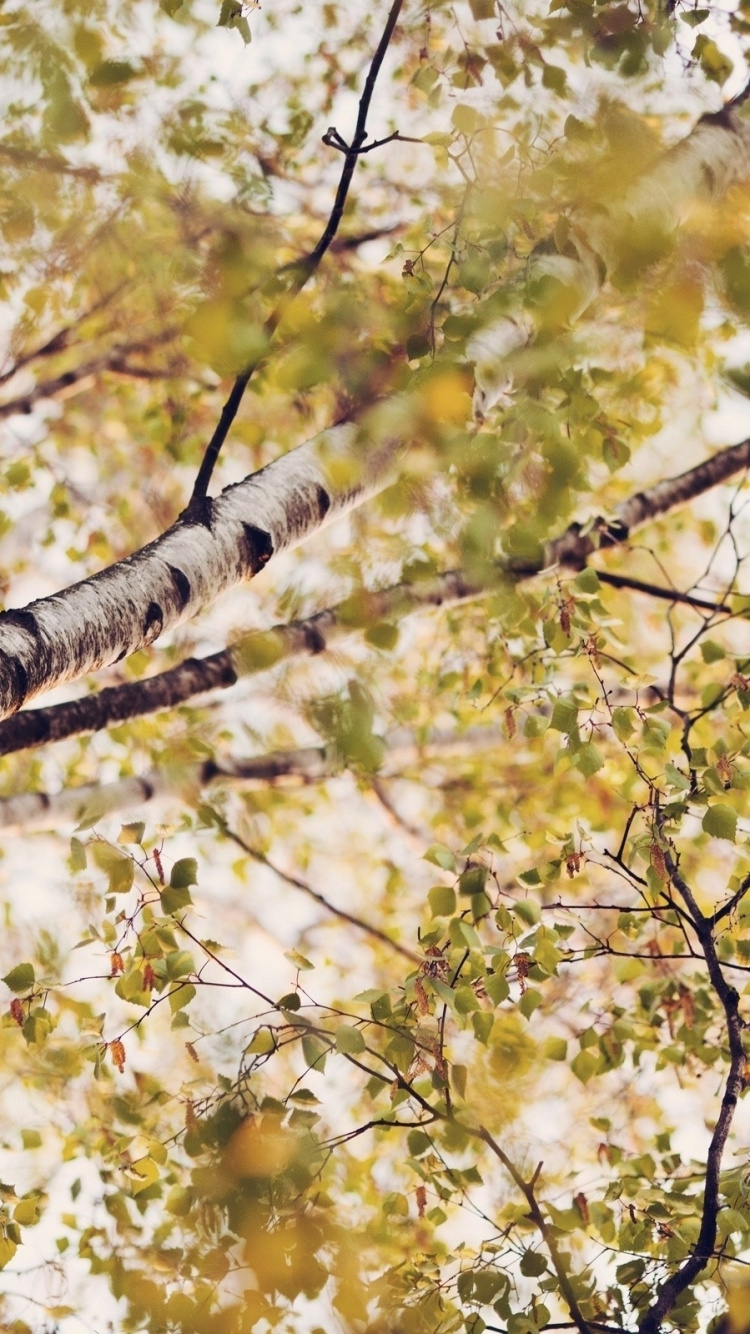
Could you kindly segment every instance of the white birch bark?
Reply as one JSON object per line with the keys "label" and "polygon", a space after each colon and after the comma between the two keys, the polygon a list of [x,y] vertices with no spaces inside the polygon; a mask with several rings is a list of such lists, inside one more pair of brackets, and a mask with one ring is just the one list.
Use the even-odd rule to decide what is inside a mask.
{"label": "white birch bark", "polygon": [[[206,786],[227,784],[253,789],[279,785],[296,786],[321,781],[336,775],[341,769],[341,759],[326,746],[311,746],[216,762],[211,760],[181,770],[155,769],[140,777],[130,777],[107,784],[93,783],[52,793],[25,793],[0,800],[0,829],[8,835],[54,828],[71,823],[90,827],[110,814],[142,806],[147,803],[177,794],[188,800],[196,800]],[[498,727],[489,726],[447,731],[436,730],[423,740],[409,729],[398,729],[383,738],[386,754],[381,777],[389,777],[404,767],[434,757],[484,752],[500,743],[503,735]]]}
{"label": "white birch bark", "polygon": [[750,126],[729,109],[702,117],[690,134],[667,152],[618,199],[591,216],[581,213],[574,217],[564,253],[532,252],[523,281],[518,286],[518,307],[474,334],[467,347],[468,359],[475,361],[475,414],[480,421],[491,408],[507,399],[512,389],[512,354],[531,341],[536,329],[533,300],[524,302],[524,296],[545,279],[553,279],[565,292],[565,304],[570,324],[583,315],[620,262],[623,236],[652,233],[668,236],[674,233],[698,201],[719,202],[731,187],[750,176]]}
{"label": "white birch bark", "polygon": [[[385,404],[368,424],[367,437],[363,442],[360,427],[350,424],[334,427],[286,454],[208,503],[202,516],[182,515],[168,531],[138,552],[94,576],[53,595],[0,615],[0,718],[7,717],[40,692],[117,661],[154,641],[158,636],[213,602],[221,592],[256,574],[277,554],[292,547],[384,487],[400,440],[388,430]],[[373,429],[380,427],[378,440],[372,444]],[[398,414],[399,403],[389,405]]]}
{"label": "white birch bark", "polygon": [[[617,507],[611,520],[600,520],[583,533],[576,522],[548,543],[541,558],[529,564],[499,565],[480,578],[461,570],[443,572],[425,580],[359,593],[358,616],[353,620],[351,602],[332,607],[305,618],[246,635],[234,645],[202,659],[190,658],[165,672],[118,685],[73,700],[24,711],[0,722],[0,756],[100,729],[128,719],[174,707],[187,700],[235,685],[239,676],[259,673],[297,655],[317,655],[361,625],[367,626],[379,620],[393,620],[424,608],[438,607],[479,597],[505,582],[528,579],[556,565],[579,571],[597,549],[622,544],[637,527],[727,481],[750,466],[750,438],[717,452],[699,465],[632,495]],[[676,590],[674,600],[694,600]],[[660,594],[669,597],[668,588]]]}
{"label": "white birch bark", "polygon": [[[0,719],[9,717],[37,694],[124,658],[214,601],[220,593],[258,572],[274,555],[303,541],[324,524],[363,501],[385,484],[392,459],[405,435],[404,404],[400,401],[378,407],[379,425],[369,429],[370,447],[362,447],[357,426],[334,427],[224,492],[198,516],[182,516],[165,534],[138,552],[97,575],[52,596],[0,615]],[[687,138],[667,153],[610,209],[573,227],[569,253],[531,256],[530,277],[556,279],[571,295],[571,319],[582,313],[594,298],[617,256],[617,238],[626,224],[675,230],[696,198],[718,200],[750,171],[750,130],[729,110],[702,119]],[[533,307],[504,317],[495,328],[500,351],[493,361],[491,328],[477,333],[477,407],[481,415],[507,382],[506,361],[513,346],[531,335]],[[396,423],[382,420],[395,409]]]}

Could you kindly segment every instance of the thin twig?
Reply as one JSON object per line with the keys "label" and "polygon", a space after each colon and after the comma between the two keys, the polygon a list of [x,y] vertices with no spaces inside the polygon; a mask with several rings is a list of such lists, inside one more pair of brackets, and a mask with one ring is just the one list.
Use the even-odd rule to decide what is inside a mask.
{"label": "thin twig", "polygon": [[[289,305],[314,275],[335,237],[341,222],[355,168],[366,137],[366,124],[376,81],[403,5],[403,0],[393,0],[382,36],[371,62],[360,101],[352,145],[345,145],[343,139],[332,146],[343,147],[344,160],[337,190],[329,218],[320,239],[312,252],[296,265],[296,276],[291,280],[284,297],[267,318],[264,325],[266,337],[272,336]],[[188,510],[196,510],[206,504],[209,484],[221,449],[236,415],[248,384],[254,372],[265,358],[263,353],[237,376],[221,412],[219,421],[208,445],[195,480]],[[323,138],[324,143],[331,145],[330,130]]]}
{"label": "thin twig", "polygon": [[725,603],[718,603],[701,598],[693,594],[638,580],[630,577],[598,570],[597,574],[600,581],[617,589],[629,589],[656,598],[675,603],[682,603],[716,612],[730,612],[731,608]]}
{"label": "thin twig", "polygon": [[403,956],[413,963],[419,964],[423,961],[420,956],[393,939],[379,928],[335,905],[306,881],[282,869],[268,858],[261,850],[253,846],[227,825],[222,825],[223,834],[260,864],[265,866],[286,883],[305,894],[331,914],[371,936]]}

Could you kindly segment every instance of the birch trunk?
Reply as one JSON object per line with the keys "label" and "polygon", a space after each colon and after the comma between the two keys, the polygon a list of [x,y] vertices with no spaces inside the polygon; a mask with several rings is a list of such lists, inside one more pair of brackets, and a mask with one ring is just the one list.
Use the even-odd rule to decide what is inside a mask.
{"label": "birch trunk", "polygon": [[[750,438],[717,452],[699,465],[638,492],[617,507],[611,520],[592,525],[585,534],[576,522],[548,544],[540,561],[529,565],[498,566],[482,579],[457,569],[423,580],[359,594],[356,617],[350,601],[321,611],[309,617],[248,634],[232,646],[204,658],[190,658],[163,673],[118,685],[69,701],[25,711],[0,722],[0,756],[104,728],[126,720],[173,707],[197,696],[233,686],[241,675],[257,674],[293,657],[322,653],[338,640],[378,620],[396,620],[417,610],[469,601],[497,588],[503,582],[528,579],[555,565],[580,571],[597,548],[623,544],[634,529],[723,483],[750,466]],[[686,601],[714,609],[714,604],[674,589],[640,585],[642,592],[675,601]],[[614,585],[635,587],[638,582],[599,570],[601,579]]]}
{"label": "birch trunk", "polygon": [[[360,503],[384,486],[399,440],[383,428],[376,446],[367,443],[362,428],[348,423],[326,431],[210,500],[198,517],[184,513],[168,531],[141,550],[96,575],[61,592],[0,615],[0,718],[7,718],[37,694],[126,657],[216,600],[219,594],[262,570],[274,556],[301,543],[318,529]],[[370,425],[385,426],[383,410],[374,414]]]}

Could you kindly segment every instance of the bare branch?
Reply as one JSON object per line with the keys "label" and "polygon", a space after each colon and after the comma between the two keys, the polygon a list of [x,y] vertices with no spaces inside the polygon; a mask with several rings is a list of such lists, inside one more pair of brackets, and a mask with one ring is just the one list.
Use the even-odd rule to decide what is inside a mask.
{"label": "bare branch", "polygon": [[259,849],[254,847],[228,826],[224,826],[222,833],[260,864],[265,866],[286,883],[305,894],[332,915],[364,932],[373,938],[386,945],[412,962],[419,964],[423,961],[420,956],[394,940],[386,933],[379,928],[335,905],[306,881],[297,876],[283,870],[273,862]]}
{"label": "bare branch", "polygon": [[[319,241],[311,253],[289,270],[292,276],[282,301],[266,319],[264,329],[269,338],[273,335],[290,303],[306,285],[317,270],[336,235],[342,219],[352,179],[366,134],[366,124],[375,84],[399,16],[404,0],[393,0],[383,33],[370,65],[360,101],[354,136],[351,145],[343,144],[344,162],[331,213]],[[261,355],[237,376],[222,410],[218,424],[207,447],[196,478],[188,508],[198,508],[206,503],[209,483],[218,457],[253,373],[265,358]],[[324,135],[323,142],[329,144],[330,140]]]}
{"label": "bare branch", "polygon": [[683,898],[706,962],[710,980],[724,1010],[730,1054],[730,1064],[721,1105],[708,1150],[701,1222],[698,1238],[688,1258],[660,1287],[654,1301],[639,1325],[639,1334],[659,1334],[664,1319],[672,1309],[680,1295],[698,1276],[713,1256],[717,1233],[717,1218],[720,1206],[720,1176],[722,1157],[739,1097],[744,1088],[745,1058],[742,1043],[742,1021],[739,1015],[739,994],[725,979],[717,951],[713,933],[714,918],[703,915],[690,888],[680,873],[671,851],[665,850],[665,863],[673,889]]}

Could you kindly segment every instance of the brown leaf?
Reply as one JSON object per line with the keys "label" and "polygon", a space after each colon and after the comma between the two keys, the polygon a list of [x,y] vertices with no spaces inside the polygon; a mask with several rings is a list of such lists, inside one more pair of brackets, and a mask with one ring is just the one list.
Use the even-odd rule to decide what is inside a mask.
{"label": "brown leaf", "polygon": [[668,872],[664,852],[657,842],[651,843],[650,854],[651,864],[659,879],[664,882],[668,880]]}
{"label": "brown leaf", "polygon": [[111,1058],[116,1067],[121,1074],[124,1071],[126,1058],[125,1048],[122,1042],[118,1039],[112,1041],[108,1044]]}

